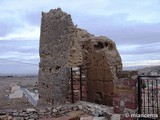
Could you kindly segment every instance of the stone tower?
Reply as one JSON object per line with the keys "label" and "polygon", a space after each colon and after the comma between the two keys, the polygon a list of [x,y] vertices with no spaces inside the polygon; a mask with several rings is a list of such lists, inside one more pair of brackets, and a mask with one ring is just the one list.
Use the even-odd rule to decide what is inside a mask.
{"label": "stone tower", "polygon": [[47,13],[42,13],[41,27],[40,42],[40,52],[39,50],[40,55],[39,76],[39,91],[40,99],[39,103],[50,103],[56,105],[65,103],[68,96],[68,84],[70,80],[70,68],[73,67],[81,66],[84,73],[86,77],[85,79],[87,83],[87,97],[88,95],[87,101],[100,103],[108,105],[112,103],[113,87],[113,82],[116,77],[117,71],[122,70],[122,65],[120,56],[117,50],[114,42],[108,38],[103,36],[97,37],[89,33],[85,30],[77,28],[73,23],[70,15],[64,12],[59,8],[57,9],[51,10]]}
{"label": "stone tower", "polygon": [[71,17],[71,16],[63,12],[62,12],[60,8],[53,10],[51,10],[47,13],[42,13],[40,41],[40,58],[39,79],[39,84],[40,104],[43,100],[43,104],[45,102],[55,104],[64,103],[66,98],[67,92],[67,83],[70,78],[70,74],[69,70],[68,63],[72,41],[74,41],[74,34],[75,28],[72,22]]}

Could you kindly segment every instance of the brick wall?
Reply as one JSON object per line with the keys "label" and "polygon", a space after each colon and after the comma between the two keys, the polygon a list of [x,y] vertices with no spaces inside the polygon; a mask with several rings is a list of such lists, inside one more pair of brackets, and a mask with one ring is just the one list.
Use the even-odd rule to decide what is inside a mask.
{"label": "brick wall", "polygon": [[124,120],[134,120],[137,118],[130,118],[129,115],[131,114],[135,114],[137,109],[137,94],[136,90],[137,76],[138,72],[136,71],[123,71],[119,72],[117,76],[119,78],[114,81],[114,95],[113,102],[114,112],[120,114],[121,114],[121,119]]}
{"label": "brick wall", "polygon": [[[72,68],[73,78],[73,94],[74,102],[76,102],[80,100],[81,100],[80,91],[80,67],[74,67]],[[86,77],[83,72],[82,70],[82,84],[81,88],[82,94],[82,99],[83,101],[87,101],[87,84]],[[70,102],[71,104],[72,100],[72,92],[71,83],[71,79],[69,80],[68,89],[68,97],[67,102]]]}

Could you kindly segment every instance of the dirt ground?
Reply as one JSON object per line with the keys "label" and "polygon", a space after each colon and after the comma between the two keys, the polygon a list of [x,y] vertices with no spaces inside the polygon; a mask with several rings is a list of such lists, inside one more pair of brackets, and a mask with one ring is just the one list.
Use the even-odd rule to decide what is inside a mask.
{"label": "dirt ground", "polygon": [[8,96],[10,92],[10,88],[9,85],[13,83],[15,83],[21,86],[25,87],[29,89],[37,89],[38,80],[38,76],[0,76],[0,110],[6,109],[17,108],[28,107],[33,105],[30,105],[30,104],[25,96],[21,98],[8,99],[10,98]]}

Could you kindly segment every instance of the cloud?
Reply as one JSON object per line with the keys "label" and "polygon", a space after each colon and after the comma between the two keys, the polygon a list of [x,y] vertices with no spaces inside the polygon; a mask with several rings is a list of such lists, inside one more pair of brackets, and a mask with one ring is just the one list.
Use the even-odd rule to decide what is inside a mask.
{"label": "cloud", "polygon": [[10,34],[18,28],[22,27],[22,25],[21,24],[17,24],[17,21],[16,23],[13,19],[13,22],[10,18],[10,20],[4,19],[0,19],[0,37],[3,37],[7,35],[8,34]]}
{"label": "cloud", "polygon": [[155,66],[160,65],[160,60],[139,60],[135,61],[128,61],[124,62],[124,66],[126,67],[137,66],[145,66],[143,67],[148,66]]}
{"label": "cloud", "polygon": [[41,12],[39,11],[35,11],[37,12],[31,12],[27,13],[25,17],[24,17],[26,22],[30,25],[36,26],[40,27],[41,19]]}
{"label": "cloud", "polygon": [[126,19],[129,21],[136,21],[148,23],[159,22],[160,18],[158,17],[159,18],[155,17],[159,15],[159,12],[156,12],[160,10],[160,8],[158,7],[160,4],[159,0],[152,1],[150,0],[144,0],[138,1],[140,0],[129,1],[125,0],[121,1],[120,0],[116,0],[113,2],[109,1],[112,3],[107,7],[109,7],[108,9],[110,13],[114,14],[121,13],[125,13],[129,14],[128,18]]}
{"label": "cloud", "polygon": [[160,60],[160,56],[158,52],[160,49],[160,45],[159,41],[160,35],[160,6],[159,8],[160,2],[159,0],[136,0],[132,1],[124,0],[123,1],[119,0],[95,0],[89,1],[83,0],[79,1],[71,0],[68,3],[68,0],[59,1],[55,0],[46,0],[48,1],[41,0],[37,1],[29,0],[21,2],[20,0],[16,0],[12,1],[8,0],[1,0],[0,5],[1,9],[0,10],[1,14],[0,19],[0,58],[17,60],[22,61],[34,63],[38,64],[39,60],[38,54],[39,44],[40,31],[41,13],[42,11],[47,12],[51,9],[61,7],[64,12],[70,13],[74,22],[78,27],[83,28],[87,30],[91,33],[97,36],[104,35],[114,40],[116,43],[122,57],[124,65],[135,64],[143,63],[150,64],[152,59],[154,64],[160,64],[156,60]]}
{"label": "cloud", "polygon": [[[159,53],[160,49],[160,42],[157,43],[145,44],[130,45],[126,46],[127,45],[123,45],[119,46],[119,50],[121,54],[125,55],[129,55],[144,54],[151,54],[156,53],[154,54]],[[126,50],[127,48],[127,52]]]}
{"label": "cloud", "polygon": [[[46,12],[53,8],[61,7],[65,11],[71,14],[75,23],[79,25],[79,27],[85,28],[93,33],[97,35],[105,35],[112,38],[119,44],[124,41],[127,43],[131,43],[136,40],[141,41],[146,37],[149,41],[153,37],[152,34],[154,34],[156,41],[159,36],[158,32],[149,30],[150,26],[154,29],[156,25],[160,22],[160,13],[158,12],[160,9],[158,6],[160,2],[157,0],[153,1],[147,0],[143,0],[143,2],[135,1],[129,1],[125,0],[123,1],[115,0],[114,2],[110,0],[88,1],[84,0],[78,1],[71,0],[70,2],[66,1],[67,0],[57,2],[56,0],[51,0],[45,1],[41,0],[37,1],[28,0],[19,5],[19,0],[10,1],[6,0],[6,2],[3,1],[1,6],[2,6],[1,10],[5,19],[11,19],[16,22],[17,20],[17,24],[23,24],[21,25],[27,24],[28,26],[36,28],[33,34],[38,37],[38,32],[36,33],[40,28],[41,10]],[[18,31],[24,31],[23,33],[19,33],[26,37],[25,33],[30,34],[29,28],[25,26],[17,27]],[[5,39],[11,39],[11,37],[15,38],[15,34],[17,34],[20,32],[12,34],[8,34],[8,38]],[[146,24],[148,27],[148,31],[144,31]],[[24,39],[21,35],[19,39]],[[150,33],[151,35],[147,34]]]}
{"label": "cloud", "polygon": [[38,65],[33,65],[25,64],[21,63],[23,64],[20,63],[8,61],[2,61],[0,58],[0,67],[1,65],[0,69],[0,73],[1,75],[4,74],[26,74],[24,75],[28,74],[30,75],[34,74],[38,74]]}
{"label": "cloud", "polygon": [[[135,24],[135,26],[131,26],[123,28],[119,28],[119,31],[116,32],[118,33],[114,35],[113,38],[117,40],[119,43],[120,45],[120,42],[124,44],[144,44],[142,45],[152,43],[159,42],[160,34],[159,35],[160,31],[160,24]],[[111,32],[111,36],[113,33],[114,32]]]}
{"label": "cloud", "polygon": [[24,24],[22,28],[19,28],[13,32],[6,35],[2,37],[0,37],[0,40],[38,40],[40,35],[40,32],[39,27],[31,26],[27,25],[29,24]]}
{"label": "cloud", "polygon": [[160,53],[159,55],[160,48],[160,44],[159,42],[157,43],[146,44],[128,45],[129,46],[123,45],[118,47],[120,53],[123,61],[123,65],[126,67],[133,66],[145,66],[160,65]]}
{"label": "cloud", "polygon": [[112,39],[119,45],[127,45],[132,44],[134,45],[139,44],[143,44],[154,43],[159,42],[160,34],[160,23],[139,23],[135,21],[127,21],[128,14],[114,14],[114,15],[106,16],[87,16],[81,15],[73,16],[73,19],[74,23],[78,24],[78,27],[86,29],[90,32],[98,36],[100,35],[104,35]]}
{"label": "cloud", "polygon": [[153,0],[155,1],[147,0],[141,0],[141,2],[137,0],[132,1],[124,0],[122,1],[118,0],[114,0],[114,2],[111,0],[94,0],[90,1],[82,0],[80,1],[70,0],[70,2],[69,2],[66,0],[61,1],[51,0],[44,1],[44,0],[35,1],[31,0],[25,1],[19,5],[19,0],[9,1],[11,0],[5,0],[7,1],[1,3],[1,10],[15,11],[20,14],[23,15],[29,12],[30,13],[37,11],[37,12],[42,11],[48,11],[53,8],[61,7],[63,10],[72,14],[93,15],[95,16],[100,15],[105,16],[117,14],[127,14],[129,15],[127,19],[127,20],[132,21],[136,20],[134,21],[151,22],[155,22],[160,20],[160,17],[158,17],[159,13],[158,11],[160,10],[159,5],[160,4],[159,0]]}
{"label": "cloud", "polygon": [[37,64],[38,64],[39,60],[39,56],[38,52],[39,46],[39,41],[32,40],[32,41],[30,40],[26,41],[28,40],[23,41],[17,40],[18,41],[14,40],[10,40],[12,41],[0,41],[1,46],[0,49],[0,58],[2,59],[19,61],[32,63],[33,62]]}

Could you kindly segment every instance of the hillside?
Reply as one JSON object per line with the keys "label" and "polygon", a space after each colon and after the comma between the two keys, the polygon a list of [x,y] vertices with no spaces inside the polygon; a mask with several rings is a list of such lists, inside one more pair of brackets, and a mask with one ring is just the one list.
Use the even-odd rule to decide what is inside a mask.
{"label": "hillside", "polygon": [[160,66],[151,66],[153,67],[148,67],[140,69],[138,69],[139,76],[140,75],[153,75],[160,76]]}

